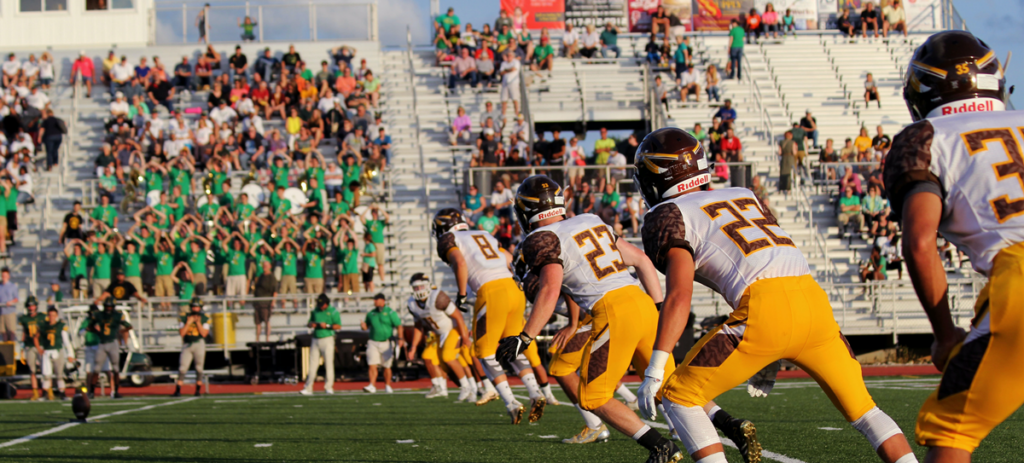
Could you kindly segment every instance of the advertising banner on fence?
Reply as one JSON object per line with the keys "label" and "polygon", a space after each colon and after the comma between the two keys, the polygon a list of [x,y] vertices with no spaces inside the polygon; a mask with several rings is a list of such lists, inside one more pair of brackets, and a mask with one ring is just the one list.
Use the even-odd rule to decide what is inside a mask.
{"label": "advertising banner on fence", "polygon": [[741,13],[746,14],[754,5],[754,0],[695,0],[696,10],[693,15],[694,21],[694,28],[697,30],[727,30],[729,26],[730,20],[738,18]]}
{"label": "advertising banner on fence", "polygon": [[533,30],[537,30],[545,28],[556,30],[564,29],[565,0],[500,0],[501,9],[509,12],[509,16],[515,19],[519,15],[525,18],[526,28]]}
{"label": "advertising banner on fence", "polygon": [[692,0],[629,0],[628,9],[630,28],[630,32],[647,33],[651,31],[651,19],[659,6],[664,7],[666,14],[669,18],[671,31],[674,36],[690,30],[692,26]]}
{"label": "advertising banner on fence", "polygon": [[623,32],[627,31],[629,26],[626,0],[564,0],[565,22],[572,24],[577,29],[590,24],[601,26],[610,21]]}
{"label": "advertising banner on fence", "polygon": [[818,24],[818,29],[826,29],[834,27],[834,23],[835,19],[838,15],[839,9],[839,0],[817,0]]}
{"label": "advertising banner on fence", "polygon": [[775,10],[779,16],[779,23],[782,24],[782,18],[788,8],[794,17],[794,25],[797,30],[809,30],[818,29],[818,7],[817,0],[755,0],[754,7],[760,13],[764,13],[767,4],[772,3]]}

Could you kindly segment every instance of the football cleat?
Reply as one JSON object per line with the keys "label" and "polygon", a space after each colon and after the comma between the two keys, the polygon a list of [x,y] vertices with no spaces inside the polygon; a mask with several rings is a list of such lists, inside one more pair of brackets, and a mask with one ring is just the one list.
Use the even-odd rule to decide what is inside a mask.
{"label": "football cleat", "polygon": [[498,393],[494,391],[489,391],[484,393],[480,399],[476,401],[476,406],[481,406],[498,399],[499,397]]}
{"label": "football cleat", "polygon": [[511,424],[516,425],[520,423],[525,412],[525,407],[521,403],[515,402],[507,408],[508,413],[511,418],[512,422]]}
{"label": "football cleat", "polygon": [[671,440],[663,439],[655,448],[650,450],[649,458],[645,461],[648,463],[672,463],[682,461],[684,457],[683,453],[679,449]]}
{"label": "football cleat", "polygon": [[325,393],[329,395],[334,395],[334,390],[332,389],[325,389]]}
{"label": "football cleat", "polygon": [[543,415],[546,404],[546,398],[540,397],[535,399],[531,399],[531,404],[529,418],[529,423],[534,423],[538,421]]}
{"label": "football cleat", "polygon": [[299,391],[299,394],[305,396],[309,396],[313,395],[313,394],[312,390],[311,390],[304,388]]}
{"label": "football cleat", "polygon": [[390,385],[386,385],[385,388],[385,392],[389,394],[393,393],[394,392],[391,386]]}
{"label": "football cleat", "polygon": [[467,386],[463,387],[460,387],[460,392],[458,397],[457,402],[464,402],[469,400],[472,396],[472,389]]}
{"label": "football cleat", "polygon": [[610,433],[605,425],[602,423],[599,429],[592,429],[585,425],[579,433],[571,438],[563,439],[562,442],[566,444],[582,444],[602,442],[607,442],[610,436]]}
{"label": "football cleat", "polygon": [[30,399],[30,401],[36,401],[40,400],[40,394],[38,390],[37,389],[33,389],[32,395]]}
{"label": "football cleat", "polygon": [[376,393],[377,390],[376,390],[375,386],[371,385],[368,385],[363,388],[363,390],[364,392],[369,393]]}
{"label": "football cleat", "polygon": [[119,399],[123,398],[122,394],[118,391],[116,390],[112,393],[111,398],[114,399]]}
{"label": "football cleat", "polygon": [[755,426],[751,421],[734,418],[725,425],[722,430],[726,437],[730,439],[736,445],[742,456],[745,463],[757,463],[761,462],[761,458],[762,448],[758,440]]}
{"label": "football cleat", "polygon": [[447,391],[436,387],[431,389],[431,391],[425,396],[427,399],[438,398],[445,398],[449,395]]}
{"label": "football cleat", "polygon": [[560,403],[553,395],[545,394],[545,398],[547,402],[549,405],[558,406],[560,405]]}
{"label": "football cleat", "polygon": [[57,399],[56,398],[52,390],[47,390],[47,400],[50,401],[54,401]]}

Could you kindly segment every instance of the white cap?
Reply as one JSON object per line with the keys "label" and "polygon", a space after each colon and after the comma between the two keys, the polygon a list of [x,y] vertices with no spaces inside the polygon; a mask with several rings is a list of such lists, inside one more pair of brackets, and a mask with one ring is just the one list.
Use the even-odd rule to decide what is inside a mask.
{"label": "white cap", "polygon": [[119,91],[115,93],[115,98],[123,98],[124,96],[125,95],[121,92]]}
{"label": "white cap", "polygon": [[483,133],[485,135],[494,135],[495,133],[493,129],[494,128],[484,128]]}

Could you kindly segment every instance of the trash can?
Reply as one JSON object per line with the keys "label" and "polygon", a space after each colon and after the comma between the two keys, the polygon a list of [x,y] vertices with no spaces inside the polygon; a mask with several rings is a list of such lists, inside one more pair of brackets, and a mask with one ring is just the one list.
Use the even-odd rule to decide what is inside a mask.
{"label": "trash can", "polygon": [[238,319],[236,314],[228,312],[218,312],[212,314],[214,331],[214,343],[219,344],[235,344],[236,340],[235,329]]}

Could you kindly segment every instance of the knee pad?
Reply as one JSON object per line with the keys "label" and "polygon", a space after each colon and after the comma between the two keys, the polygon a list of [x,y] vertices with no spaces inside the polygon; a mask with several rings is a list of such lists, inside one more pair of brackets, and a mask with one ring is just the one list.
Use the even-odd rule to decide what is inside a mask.
{"label": "knee pad", "polygon": [[866,437],[872,445],[875,451],[888,439],[897,434],[902,434],[901,430],[895,422],[886,414],[876,407],[870,410],[858,419],[852,422],[851,425]]}
{"label": "knee pad", "polygon": [[715,428],[701,406],[687,407],[665,399],[663,403],[666,415],[672,422],[687,450],[691,455],[701,449],[717,443],[721,443]]}
{"label": "knee pad", "polygon": [[486,377],[492,381],[494,381],[496,377],[505,375],[505,372],[500,364],[494,355],[481,359],[481,363],[483,367]]}
{"label": "knee pad", "polygon": [[511,366],[517,376],[523,371],[531,368],[530,362],[524,354],[520,354],[511,364]]}

